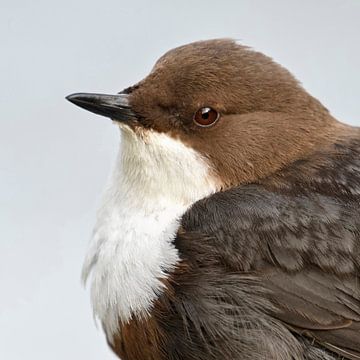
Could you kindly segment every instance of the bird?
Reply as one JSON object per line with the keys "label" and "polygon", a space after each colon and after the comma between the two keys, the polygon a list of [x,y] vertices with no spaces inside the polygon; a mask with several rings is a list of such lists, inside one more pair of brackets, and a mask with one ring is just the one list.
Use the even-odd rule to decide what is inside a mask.
{"label": "bird", "polygon": [[70,102],[93,113],[110,118],[120,131],[119,151],[112,174],[105,189],[83,268],[82,280],[91,282],[91,300],[95,316],[101,324],[110,348],[122,360],[261,360],[306,360],[360,359],[360,130],[337,120],[321,102],[312,96],[290,72],[269,57],[231,38],[198,41],[174,48],[163,55],[144,79],[116,94],[76,93],[66,97]]}

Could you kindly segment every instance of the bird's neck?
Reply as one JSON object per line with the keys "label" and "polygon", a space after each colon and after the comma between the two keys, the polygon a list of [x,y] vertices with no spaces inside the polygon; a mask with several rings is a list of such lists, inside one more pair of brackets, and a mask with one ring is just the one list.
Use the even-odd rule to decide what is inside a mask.
{"label": "bird's neck", "polygon": [[164,278],[176,265],[179,260],[179,255],[172,242],[176,235],[180,217],[192,203],[218,190],[216,182],[211,176],[208,165],[197,153],[180,142],[158,133],[149,133],[141,137],[130,130],[124,129],[119,154],[111,180],[105,192],[90,248],[85,261],[83,272],[85,280],[92,272],[92,300],[95,314],[101,321],[109,338],[117,331],[119,322],[124,323],[130,320],[132,316],[144,316],[151,310],[151,306],[163,289]]}

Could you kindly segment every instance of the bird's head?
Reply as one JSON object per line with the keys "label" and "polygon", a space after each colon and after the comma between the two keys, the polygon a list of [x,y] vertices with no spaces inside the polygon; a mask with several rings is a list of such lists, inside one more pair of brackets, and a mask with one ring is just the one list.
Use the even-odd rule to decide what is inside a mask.
{"label": "bird's head", "polygon": [[314,148],[327,141],[331,133],[330,129],[335,122],[324,107],[304,90],[294,77],[285,69],[266,56],[229,39],[221,39],[196,42],[173,49],[159,59],[150,73],[145,79],[115,95],[77,93],[66,98],[79,106],[98,114],[108,117],[146,143],[151,141],[151,134],[156,134],[181,143],[195,152],[208,164],[212,174],[222,188],[255,181],[266,176],[313,151]]}

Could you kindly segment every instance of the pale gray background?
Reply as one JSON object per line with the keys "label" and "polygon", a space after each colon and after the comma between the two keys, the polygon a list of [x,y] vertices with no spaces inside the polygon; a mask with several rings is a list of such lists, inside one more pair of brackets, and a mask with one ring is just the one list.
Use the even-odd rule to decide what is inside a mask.
{"label": "pale gray background", "polygon": [[110,121],[79,109],[64,100],[65,95],[78,91],[116,92],[145,76],[158,56],[168,49],[194,40],[221,37],[234,37],[268,54],[295,73],[307,89],[327,106],[337,118],[360,126],[360,71],[360,0],[266,0],[210,1],[58,0],[0,0],[0,292],[0,360],[40,359],[113,359],[100,331],[94,327],[88,294],[79,283],[82,261],[94,221],[96,205],[117,149],[118,133]]}

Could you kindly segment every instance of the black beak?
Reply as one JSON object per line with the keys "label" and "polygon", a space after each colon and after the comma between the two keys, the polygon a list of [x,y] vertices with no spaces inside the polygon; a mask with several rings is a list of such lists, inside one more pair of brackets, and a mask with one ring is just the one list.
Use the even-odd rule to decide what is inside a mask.
{"label": "black beak", "polygon": [[136,120],[136,116],[131,109],[128,98],[129,95],[125,94],[110,95],[104,94],[80,93],[76,93],[70,95],[66,97],[67,100],[80,107],[99,115],[105,116],[117,121],[124,122]]}

